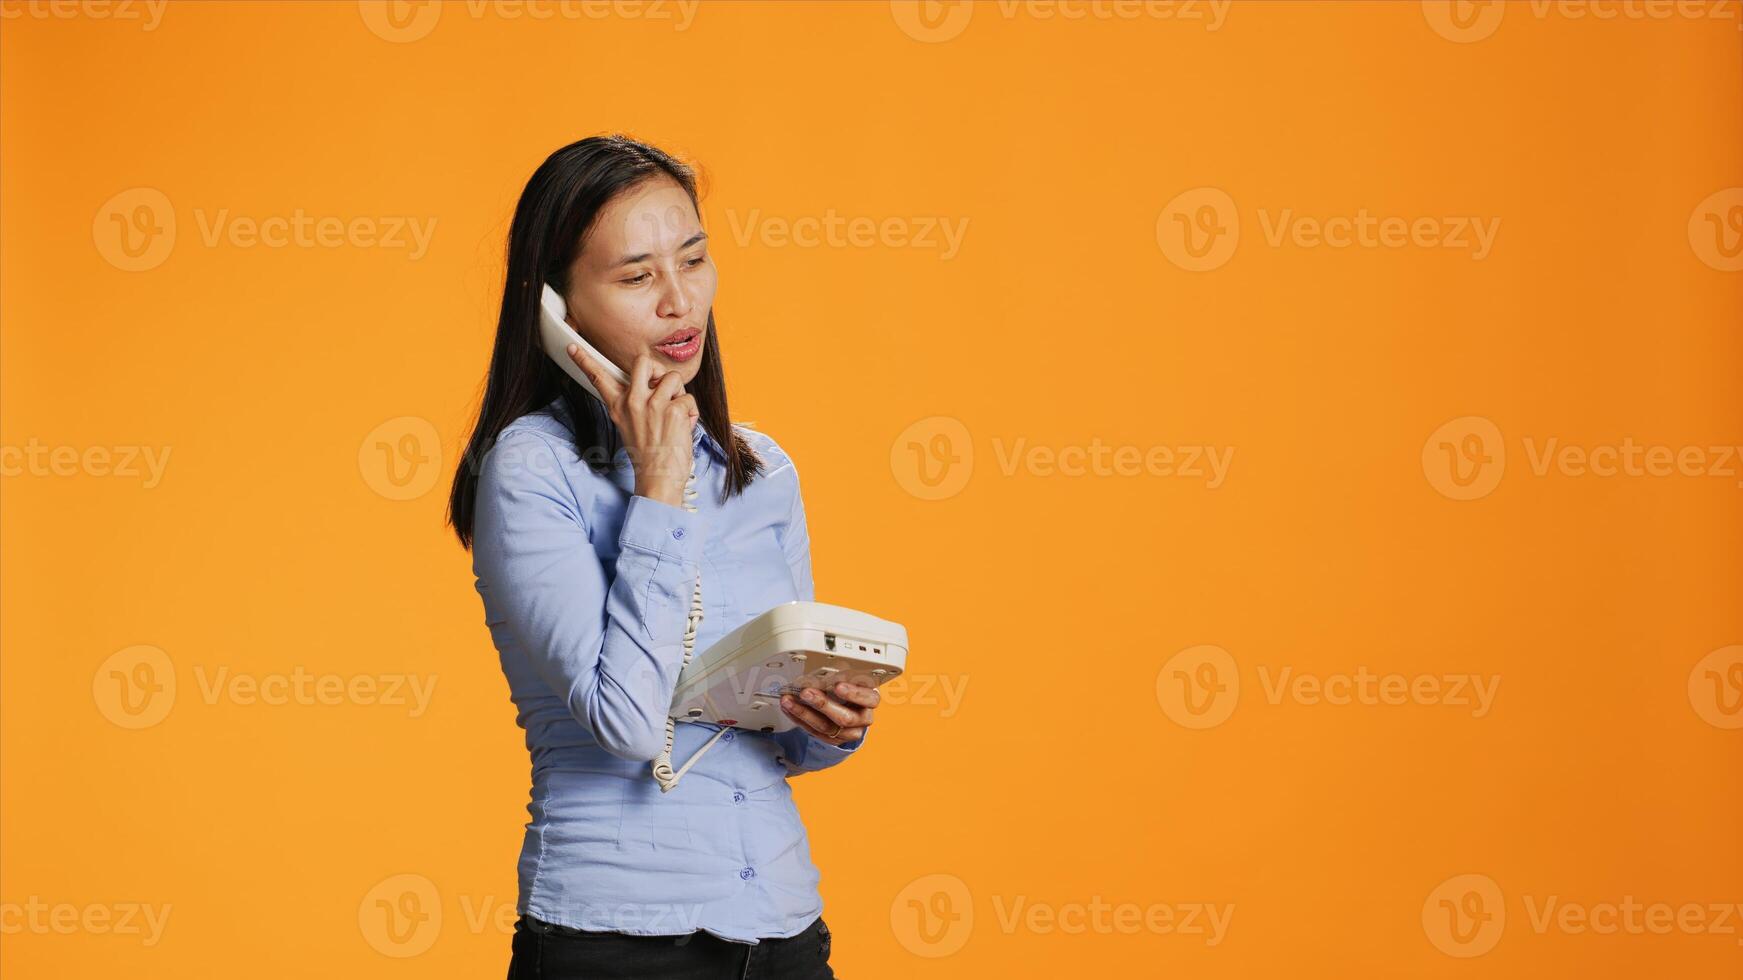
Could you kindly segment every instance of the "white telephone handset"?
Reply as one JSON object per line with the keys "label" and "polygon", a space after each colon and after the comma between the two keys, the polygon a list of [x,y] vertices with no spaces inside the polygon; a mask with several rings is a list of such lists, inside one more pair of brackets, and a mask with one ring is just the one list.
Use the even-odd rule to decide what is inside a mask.
{"label": "white telephone handset", "polygon": [[569,343],[575,343],[621,385],[630,382],[625,373],[590,344],[566,322],[566,305],[560,294],[549,284],[544,284],[540,306],[540,335],[542,349],[571,377],[602,402],[602,397],[585,374],[565,350]]}

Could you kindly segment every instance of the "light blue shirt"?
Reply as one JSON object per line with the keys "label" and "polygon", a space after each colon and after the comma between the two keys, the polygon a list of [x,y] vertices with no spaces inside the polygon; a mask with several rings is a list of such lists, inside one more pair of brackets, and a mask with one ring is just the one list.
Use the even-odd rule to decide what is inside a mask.
{"label": "light blue shirt", "polygon": [[[799,934],[822,912],[819,878],[786,778],[837,764],[864,741],[836,747],[797,728],[774,735],[729,729],[668,794],[650,776],[650,762],[664,745],[664,726],[683,658],[682,641],[698,569],[705,608],[693,649],[696,657],[727,632],[779,603],[814,599],[808,533],[795,465],[770,436],[734,426],[766,463],[742,494],[720,503],[726,456],[700,423],[694,426],[695,512],[633,493],[635,473],[621,448],[608,474],[598,476],[575,452],[561,398],[507,426],[481,463],[474,525],[473,570],[532,763],[530,813],[519,861],[519,911],[547,922],[588,930],[671,936],[701,930],[741,943]],[[672,763],[679,767],[718,729],[710,724],[678,723]]]}

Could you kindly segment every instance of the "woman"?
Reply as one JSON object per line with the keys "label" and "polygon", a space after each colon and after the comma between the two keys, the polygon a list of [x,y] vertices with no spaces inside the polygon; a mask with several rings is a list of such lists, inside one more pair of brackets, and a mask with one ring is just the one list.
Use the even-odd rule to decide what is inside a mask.
{"label": "woman", "polygon": [[[727,729],[672,790],[663,793],[649,767],[666,747],[666,724],[699,575],[702,619],[692,642],[698,652],[741,623],[784,601],[814,598],[807,528],[795,465],[771,437],[730,423],[720,343],[711,307],[717,283],[690,168],[652,146],[616,136],[584,139],[554,152],[533,174],[519,200],[509,234],[506,284],[483,404],[451,493],[449,521],[472,552],[476,583],[532,760],[531,803],[519,863],[518,920],[512,944],[510,979],[581,977],[833,978],[816,871],[786,778],[835,765],[860,748],[878,702],[877,690],[844,684],[809,701],[782,700],[798,727],[775,735]],[[629,377],[621,385],[574,344],[569,354],[603,396],[603,403],[568,377],[538,346],[538,298],[546,281],[564,297],[570,325]],[[718,731],[715,725],[677,724],[670,758],[681,764]],[[690,477],[697,491],[687,509],[684,491]]]}

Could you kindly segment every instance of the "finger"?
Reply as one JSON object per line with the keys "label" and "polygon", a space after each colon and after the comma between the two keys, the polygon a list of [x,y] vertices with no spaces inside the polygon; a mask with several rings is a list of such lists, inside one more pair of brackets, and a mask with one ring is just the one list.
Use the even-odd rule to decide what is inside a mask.
{"label": "finger", "polygon": [[684,395],[682,378],[677,371],[671,371],[658,378],[654,385],[654,389],[650,397],[650,403],[653,407],[660,408],[665,407]]}
{"label": "finger", "polygon": [[847,682],[838,683],[832,693],[846,702],[867,708],[875,708],[881,701],[881,696],[877,688]]}
{"label": "finger", "polygon": [[836,723],[829,720],[812,708],[807,706],[788,695],[782,697],[782,709],[804,728],[821,738],[830,738],[837,728]]}
{"label": "finger", "polygon": [[651,356],[643,352],[636,356],[629,372],[630,379],[627,388],[630,403],[637,405],[645,405],[649,397],[651,381],[655,365]]}
{"label": "finger", "polygon": [[[819,724],[812,721],[795,719],[799,727],[817,739],[836,745],[863,738],[867,729],[862,726],[842,726],[838,727],[833,724]],[[795,705],[796,709],[803,710],[803,705]]]}
{"label": "finger", "polygon": [[830,744],[839,746],[845,743],[863,738],[867,729],[861,727],[844,728],[835,735],[818,735],[820,739]]}
{"label": "finger", "polygon": [[822,713],[834,723],[845,725],[862,725],[869,721],[861,709],[833,700],[820,691],[807,688],[801,695],[809,706]]}
{"label": "finger", "polygon": [[683,401],[690,396],[681,396],[669,404],[667,423],[669,431],[676,437],[681,437],[683,442],[689,443],[699,418],[698,410],[689,402]]}
{"label": "finger", "polygon": [[614,402],[621,396],[622,385],[606,371],[600,362],[580,345],[572,343],[567,346],[568,355],[589,379],[605,401]]}

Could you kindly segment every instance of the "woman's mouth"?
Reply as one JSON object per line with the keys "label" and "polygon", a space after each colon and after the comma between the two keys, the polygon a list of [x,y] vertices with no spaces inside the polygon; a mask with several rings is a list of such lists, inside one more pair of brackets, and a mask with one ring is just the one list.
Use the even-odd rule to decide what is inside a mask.
{"label": "woman's mouth", "polygon": [[703,332],[695,328],[687,328],[675,332],[654,346],[655,350],[672,360],[682,362],[695,357],[701,349]]}

